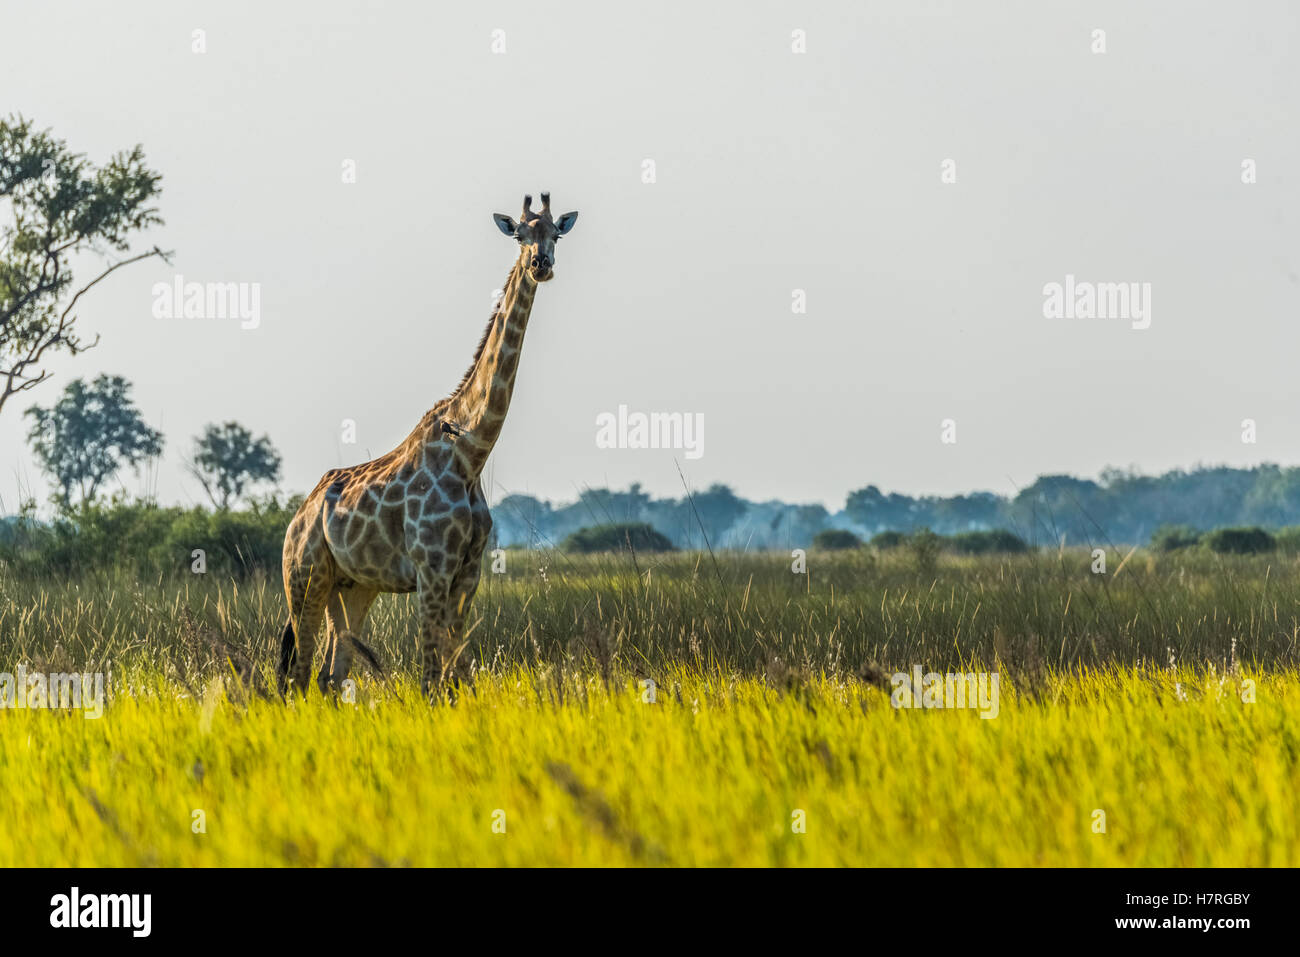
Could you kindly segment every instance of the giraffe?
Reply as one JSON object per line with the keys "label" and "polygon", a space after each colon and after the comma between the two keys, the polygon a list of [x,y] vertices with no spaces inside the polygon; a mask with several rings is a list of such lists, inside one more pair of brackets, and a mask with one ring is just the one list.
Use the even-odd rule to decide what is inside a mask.
{"label": "giraffe", "polygon": [[431,408],[405,440],[389,453],[371,461],[326,472],[289,524],[283,548],[283,579],[290,614],[282,635],[276,682],[282,695],[292,686],[305,693],[310,677],[317,633],[323,618],[328,620],[325,661],[317,680],[322,694],[338,688],[349,672],[354,648],[369,656],[357,638],[369,607],[380,592],[416,593],[419,611],[423,693],[430,699],[449,677],[458,681],[466,615],[479,583],[482,556],[493,525],[479,476],[502,428],[514,388],[523,339],[538,285],[553,278],[556,241],[571,230],[579,214],[571,212],[552,218],[549,193],[541,193],[541,212],[532,210],[532,197],[525,195],[520,222],[500,212],[492,217],[500,231],[516,240],[520,250],[469,367],[456,390]]}

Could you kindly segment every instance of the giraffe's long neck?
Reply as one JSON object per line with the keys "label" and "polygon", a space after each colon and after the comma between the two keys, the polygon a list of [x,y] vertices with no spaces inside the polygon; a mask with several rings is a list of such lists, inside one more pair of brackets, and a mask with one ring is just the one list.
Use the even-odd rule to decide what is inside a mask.
{"label": "giraffe's long neck", "polygon": [[446,419],[463,433],[453,439],[457,456],[468,478],[478,478],[501,432],[513,392],[523,340],[537,285],[527,275],[521,260],[517,261],[508,277],[499,306],[493,316],[473,365],[457,391],[449,400]]}

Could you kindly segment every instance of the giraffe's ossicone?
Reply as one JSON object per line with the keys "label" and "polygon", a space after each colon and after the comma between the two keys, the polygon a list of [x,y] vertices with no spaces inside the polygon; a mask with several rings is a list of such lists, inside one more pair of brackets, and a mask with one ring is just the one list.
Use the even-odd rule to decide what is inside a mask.
{"label": "giraffe's ossicone", "polygon": [[480,579],[481,561],[493,526],[479,476],[503,426],[513,391],[523,339],[538,284],[553,278],[556,242],[574,226],[576,211],[552,218],[549,194],[542,193],[542,209],[534,212],[526,195],[520,222],[500,213],[493,216],[499,230],[518,241],[519,252],[469,369],[454,392],[431,409],[398,448],[372,461],[326,472],[289,524],[283,551],[283,580],[289,610],[276,673],[282,695],[290,688],[307,690],[321,622],[328,623],[324,662],[317,681],[323,693],[339,687],[348,674],[362,624],[370,605],[379,592],[417,593],[423,688],[428,697],[463,669],[464,622]]}

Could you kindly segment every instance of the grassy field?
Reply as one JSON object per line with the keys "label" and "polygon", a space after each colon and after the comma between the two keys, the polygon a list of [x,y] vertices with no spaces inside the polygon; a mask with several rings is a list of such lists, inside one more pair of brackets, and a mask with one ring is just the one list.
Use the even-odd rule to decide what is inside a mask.
{"label": "grassy field", "polygon": [[[1112,554],[1106,575],[1092,574],[1087,553],[928,560],[865,552],[809,554],[809,575],[793,575],[785,554],[575,559],[558,553],[509,553],[506,574],[484,576],[471,637],[475,687],[453,706],[419,702],[411,600],[385,595],[365,631],[388,674],[358,673],[354,700],[281,703],[264,695],[284,603],[276,582],[256,579],[0,578],[0,672],[112,671],[107,709],[98,720],[65,710],[0,710],[0,774],[6,789],[0,865],[618,865],[1298,865],[1300,834],[1292,797],[1300,787],[1300,569],[1293,560]],[[891,707],[890,673],[923,670],[999,673],[999,713]]]}

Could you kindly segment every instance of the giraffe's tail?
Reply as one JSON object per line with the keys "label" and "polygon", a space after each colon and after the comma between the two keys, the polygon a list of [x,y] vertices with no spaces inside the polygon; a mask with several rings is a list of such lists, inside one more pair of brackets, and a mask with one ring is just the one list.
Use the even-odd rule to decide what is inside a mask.
{"label": "giraffe's tail", "polygon": [[276,668],[277,686],[278,692],[283,696],[287,690],[288,678],[296,659],[296,638],[294,630],[292,616],[287,621],[282,634],[279,660]]}
{"label": "giraffe's tail", "polygon": [[362,643],[353,636],[349,635],[352,646],[363,657],[370,668],[381,678],[386,678],[387,674],[375,653],[368,647]]}
{"label": "giraffe's tail", "polygon": [[400,703],[404,703],[402,697],[390,684],[387,672],[383,667],[378,657],[372,650],[349,633],[348,638],[353,649],[360,654],[367,664]]}

